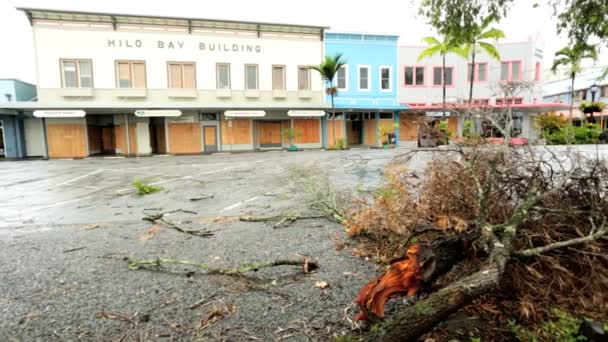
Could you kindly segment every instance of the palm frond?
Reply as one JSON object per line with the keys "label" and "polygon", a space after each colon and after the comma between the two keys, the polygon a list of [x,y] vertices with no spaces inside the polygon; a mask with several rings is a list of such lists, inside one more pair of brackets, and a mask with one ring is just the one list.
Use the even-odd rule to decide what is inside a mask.
{"label": "palm frond", "polygon": [[484,50],[490,57],[500,61],[501,59],[500,54],[498,50],[494,45],[484,42],[480,42],[478,43],[480,47],[480,48]]}
{"label": "palm frond", "polygon": [[441,45],[437,45],[426,49],[420,53],[417,60],[419,61],[425,58],[428,58],[433,56],[437,54],[438,53],[442,53],[442,47]]}
{"label": "palm frond", "polygon": [[431,36],[426,36],[428,37],[424,37],[422,40],[429,45],[441,45],[442,43],[440,42],[435,38]]}
{"label": "palm frond", "polygon": [[505,33],[501,30],[499,29],[494,28],[482,33],[479,37],[479,39],[499,39],[504,38],[506,37]]}

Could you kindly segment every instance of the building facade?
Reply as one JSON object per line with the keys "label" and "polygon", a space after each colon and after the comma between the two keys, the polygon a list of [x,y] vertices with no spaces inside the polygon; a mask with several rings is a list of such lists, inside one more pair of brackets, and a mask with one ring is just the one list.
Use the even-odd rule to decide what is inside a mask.
{"label": "building facade", "polygon": [[[538,133],[533,123],[534,116],[556,106],[542,103],[543,45],[539,39],[531,39],[525,42],[496,44],[502,60],[496,60],[482,51],[477,51],[475,64],[471,65],[470,60],[455,54],[447,54],[446,59],[446,102],[453,108],[468,106],[471,72],[474,79],[472,105],[485,107],[499,111],[509,104],[514,110],[514,134],[531,139],[536,138]],[[443,88],[442,57],[437,55],[419,60],[419,54],[428,47],[422,46],[400,46],[399,94],[400,102],[411,107],[403,114],[402,121],[414,120],[416,114],[425,113],[439,116],[443,115]],[[463,117],[452,114],[447,120],[449,129],[453,134],[461,134],[464,124]],[[510,82],[517,82],[526,85],[513,95],[506,96],[500,85]],[[401,139],[407,140],[416,139],[415,135],[402,135]]]}
{"label": "building facade", "polygon": [[[399,136],[399,111],[407,108],[399,104],[398,87],[396,72],[398,68],[398,36],[377,34],[326,32],[325,37],[325,51],[327,55],[333,56],[340,53],[346,64],[339,70],[334,82],[337,92],[335,99],[336,115],[330,114],[327,120],[327,129],[328,145],[334,145],[338,139],[343,139],[347,146],[381,146],[388,143],[389,134]],[[328,94],[325,101],[332,101]]]}
{"label": "building facade", "polygon": [[322,147],[321,119],[325,105],[323,87],[320,77],[306,66],[318,63],[323,56],[323,27],[318,27],[93,13],[22,9],[30,18],[34,36],[38,85],[38,101],[29,108],[36,116],[43,117],[49,158],[78,157],[101,154],[146,155],[153,153],[179,154],[262,149],[285,146],[288,142],[283,132],[291,127],[304,133],[295,137],[295,143],[302,147]]}
{"label": "building facade", "polygon": [[[20,111],[0,109],[0,158],[22,158],[28,156],[45,156],[41,139],[41,135],[37,137],[31,133],[39,122],[25,118]],[[24,102],[36,100],[36,86],[16,79],[0,79],[0,108],[5,104],[16,102]],[[31,139],[24,138],[27,133]],[[30,144],[26,147],[26,140]]]}

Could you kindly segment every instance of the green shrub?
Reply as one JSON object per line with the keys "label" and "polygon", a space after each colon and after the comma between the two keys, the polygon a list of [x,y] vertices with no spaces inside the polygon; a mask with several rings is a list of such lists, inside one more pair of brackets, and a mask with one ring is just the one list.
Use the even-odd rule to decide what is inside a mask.
{"label": "green shrub", "polygon": [[578,331],[582,320],[576,318],[570,314],[556,309],[554,312],[558,319],[544,321],[534,329],[529,328],[525,328],[512,321],[509,322],[509,326],[513,334],[521,341],[545,341],[568,342],[588,341],[586,337],[579,335]]}
{"label": "green shrub", "polygon": [[560,114],[553,112],[545,113],[540,115],[535,118],[535,123],[538,128],[540,128],[543,133],[554,133],[558,131],[567,127],[569,123],[567,118]]}
{"label": "green shrub", "polygon": [[138,180],[134,180],[132,184],[136,188],[137,192],[137,194],[141,196],[150,194],[162,191],[163,189],[162,187],[151,185],[147,183]]}
{"label": "green shrub", "polygon": [[549,144],[593,144],[598,143],[600,135],[602,131],[598,124],[585,124],[582,126],[571,126],[550,132],[543,132],[542,137],[546,139]]}
{"label": "green shrub", "polygon": [[462,134],[464,138],[467,138],[472,137],[473,133],[474,124],[473,120],[466,120],[464,123],[463,133]]}

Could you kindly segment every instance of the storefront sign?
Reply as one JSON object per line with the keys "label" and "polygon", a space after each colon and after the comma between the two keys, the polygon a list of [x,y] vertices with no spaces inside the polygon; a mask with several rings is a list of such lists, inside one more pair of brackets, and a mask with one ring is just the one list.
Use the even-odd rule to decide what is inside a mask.
{"label": "storefront sign", "polygon": [[187,45],[185,41],[179,40],[154,40],[146,41],[139,39],[107,39],[107,47],[116,48],[138,48],[155,47],[158,49],[170,50],[197,49],[201,51],[205,51],[249,53],[259,53],[263,51],[261,45],[255,44],[240,44],[232,42],[212,41],[200,41],[193,45],[190,41]]}
{"label": "storefront sign", "polygon": [[34,117],[43,118],[66,118],[83,117],[86,115],[85,111],[79,110],[38,110],[33,113]]}
{"label": "storefront sign", "polygon": [[293,117],[322,117],[326,114],[324,111],[316,110],[318,111],[312,110],[291,110],[287,112],[288,116]]}
{"label": "storefront sign", "polygon": [[227,111],[223,114],[227,117],[232,118],[253,117],[263,117],[266,115],[265,111]]}
{"label": "storefront sign", "polygon": [[135,115],[139,117],[178,117],[182,114],[181,111],[177,110],[137,110],[136,112],[135,110]]}

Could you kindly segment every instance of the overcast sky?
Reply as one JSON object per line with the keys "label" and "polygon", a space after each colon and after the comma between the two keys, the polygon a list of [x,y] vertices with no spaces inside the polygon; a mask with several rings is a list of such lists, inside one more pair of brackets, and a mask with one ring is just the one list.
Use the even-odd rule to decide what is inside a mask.
{"label": "overcast sky", "polygon": [[[34,58],[31,29],[25,15],[14,7],[27,7],[120,13],[194,17],[220,19],[273,22],[330,26],[333,30],[381,33],[395,33],[401,36],[400,45],[422,45],[421,38],[433,33],[422,18],[416,16],[417,11],[412,0],[384,0],[364,1],[342,0],[304,0],[300,2],[285,0],[178,0],[164,1],[138,0],[0,0],[0,26],[2,51],[0,55],[0,78],[16,78],[35,83]],[[567,39],[557,36],[552,11],[547,5],[532,9],[532,0],[515,0],[515,4],[508,17],[498,26],[506,32],[507,42],[527,40],[530,36],[540,35],[545,43],[544,55],[546,68],[550,66],[555,52],[567,43]],[[602,50],[599,65],[608,64],[608,53]]]}

